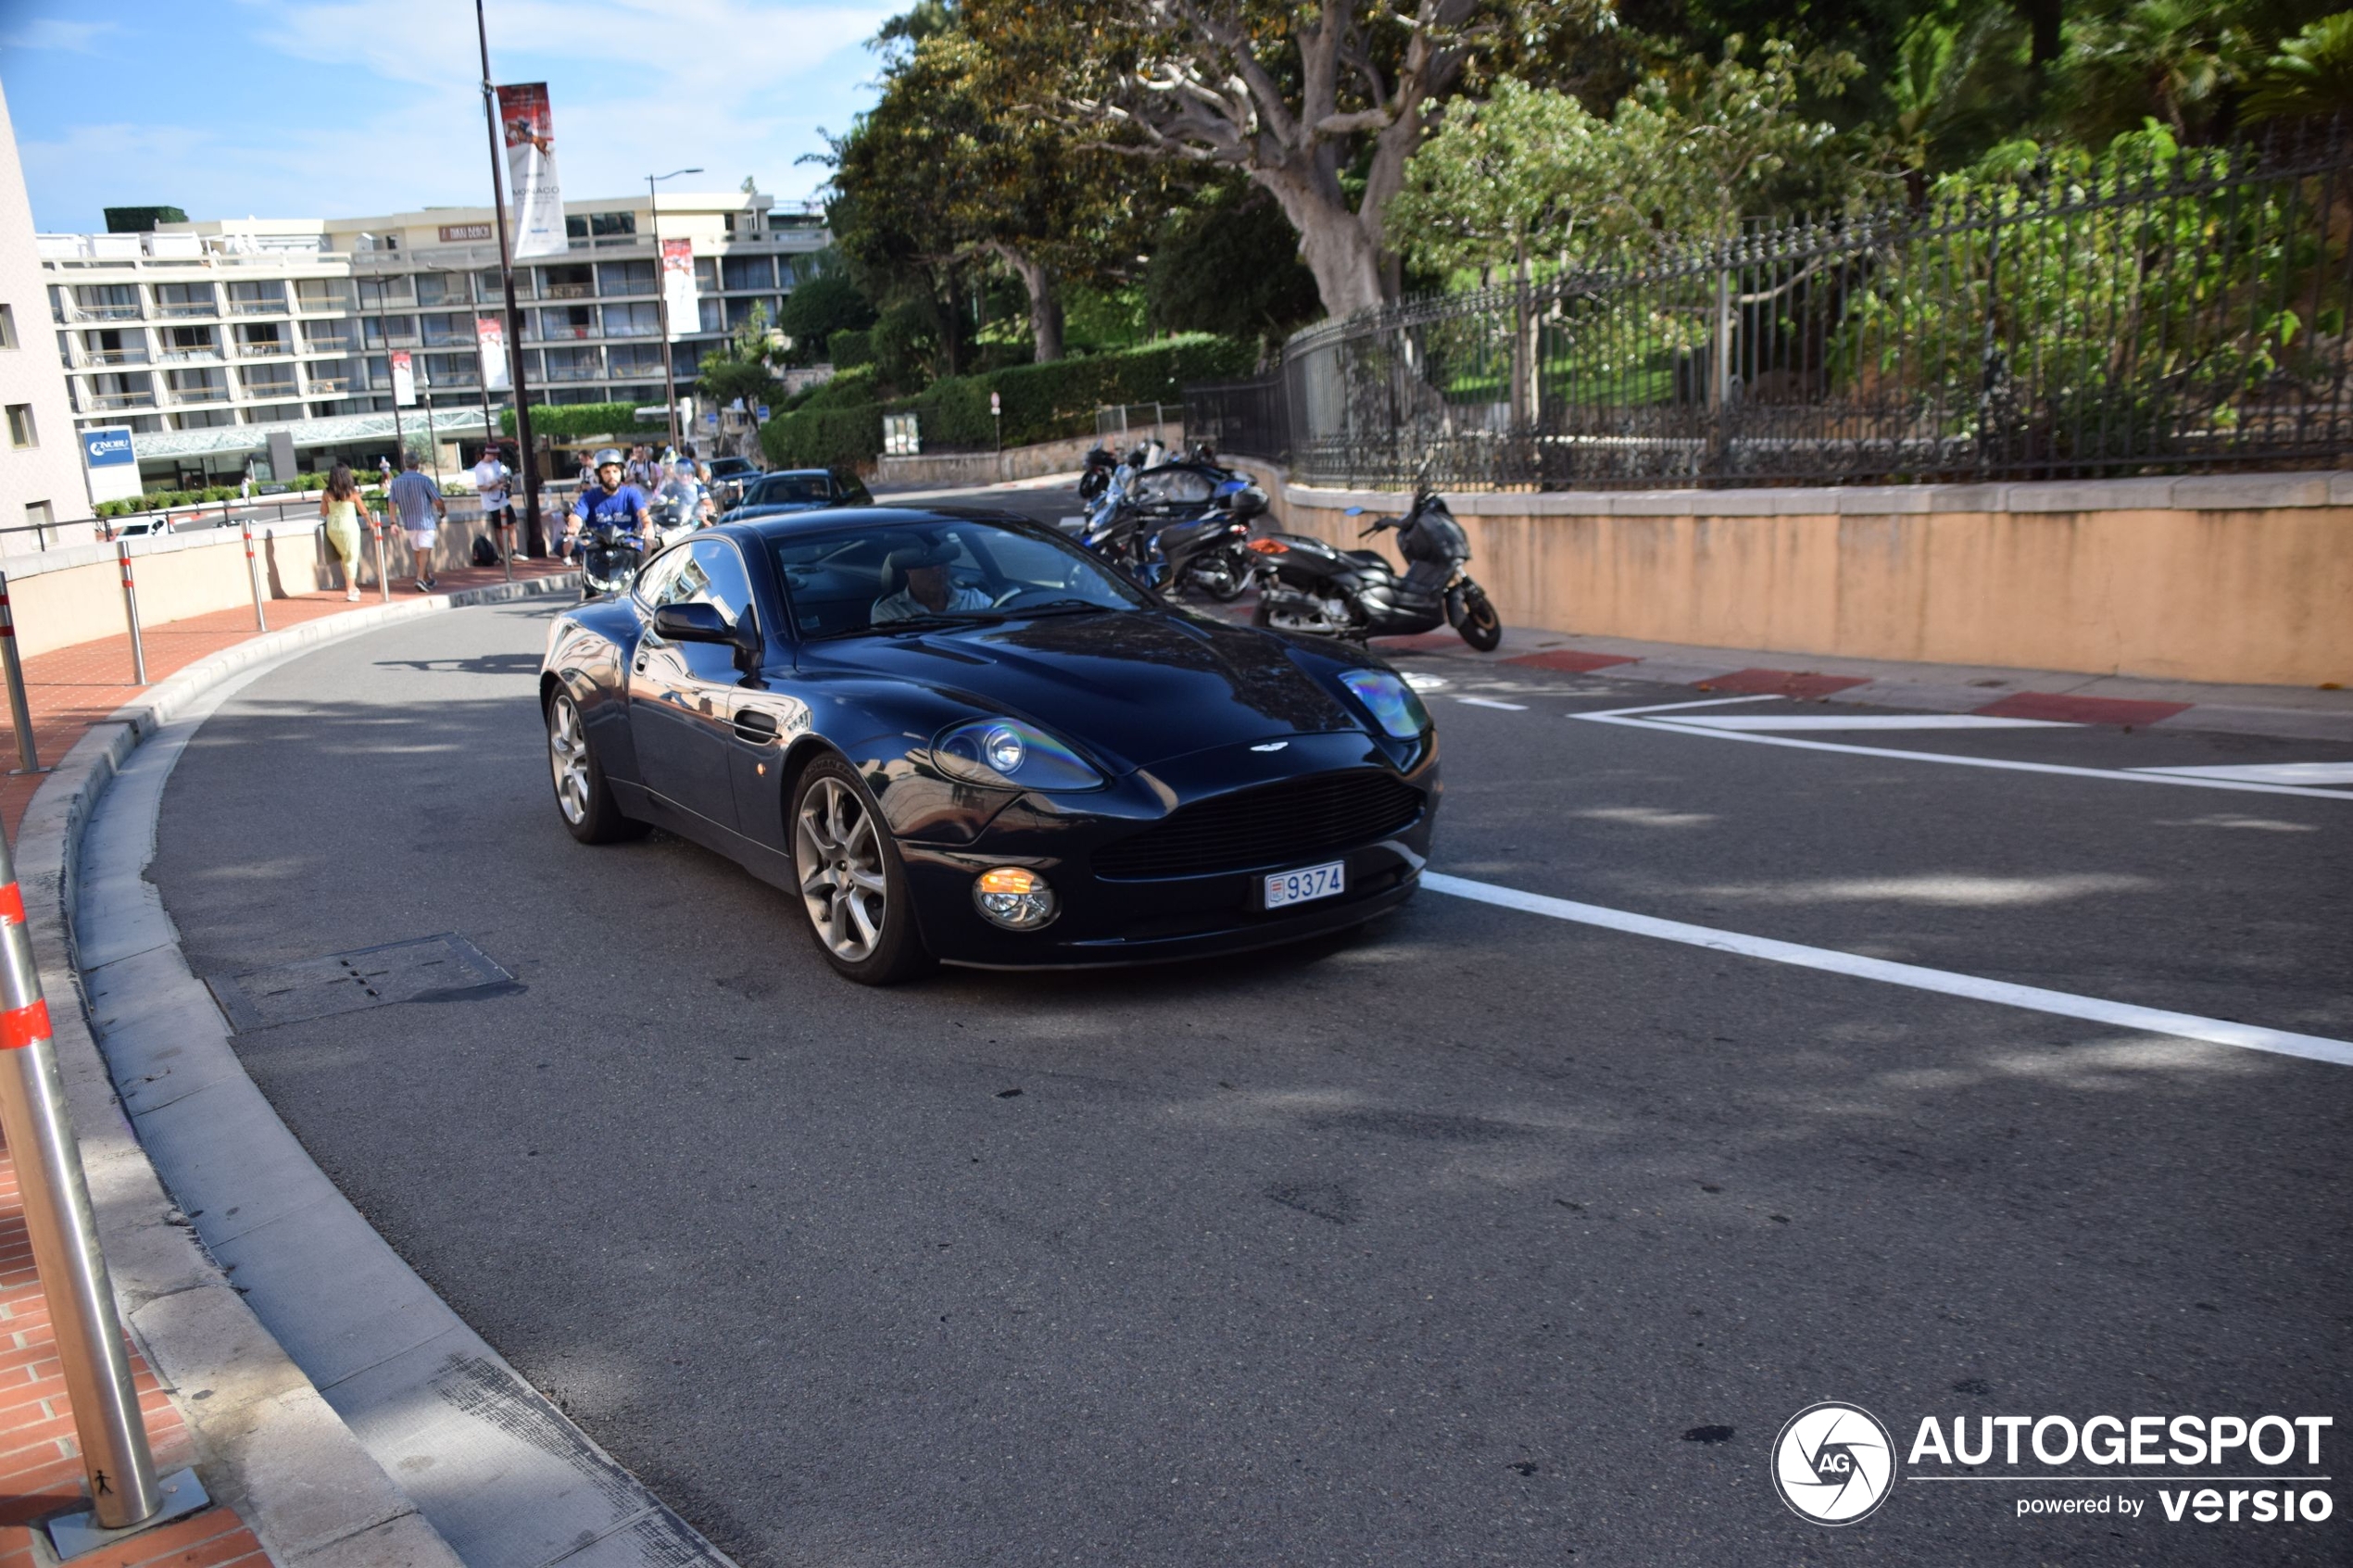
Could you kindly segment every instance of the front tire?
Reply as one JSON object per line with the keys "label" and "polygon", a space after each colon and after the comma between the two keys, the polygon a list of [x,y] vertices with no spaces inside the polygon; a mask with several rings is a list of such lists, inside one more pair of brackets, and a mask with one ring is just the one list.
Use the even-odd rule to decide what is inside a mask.
{"label": "front tire", "polygon": [[930,968],[933,961],[917,931],[904,868],[890,832],[855,770],[837,756],[814,759],[796,782],[789,821],[796,874],[812,938],[828,963],[846,978],[863,985],[887,985],[917,976]]}
{"label": "front tire", "polygon": [[586,844],[603,844],[643,836],[648,825],[622,814],[589,740],[577,704],[569,692],[559,690],[550,697],[546,709],[551,771],[560,814],[574,839]]}
{"label": "front tire", "polygon": [[1491,652],[1500,646],[1503,631],[1498,615],[1481,589],[1473,586],[1466,592],[1463,618],[1457,628],[1466,644],[1476,651]]}

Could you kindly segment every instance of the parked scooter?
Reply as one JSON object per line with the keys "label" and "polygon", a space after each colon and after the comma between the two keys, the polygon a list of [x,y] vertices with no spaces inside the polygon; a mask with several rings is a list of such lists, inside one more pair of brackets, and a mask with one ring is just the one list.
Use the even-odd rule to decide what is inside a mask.
{"label": "parked scooter", "polygon": [[[1462,570],[1470,556],[1466,535],[1441,498],[1424,487],[1403,518],[1378,517],[1360,532],[1361,538],[1396,528],[1407,570],[1402,577],[1379,553],[1367,549],[1342,550],[1310,536],[1285,533],[1252,541],[1250,547],[1265,557],[1269,571],[1253,621],[1261,627],[1353,639],[1416,634],[1449,623],[1477,651],[1491,651],[1501,643],[1501,622],[1481,587]],[[1361,516],[1365,508],[1349,508],[1346,516]]]}
{"label": "parked scooter", "polygon": [[1187,586],[1197,588],[1220,604],[1234,601],[1253,583],[1262,557],[1249,548],[1252,521],[1268,508],[1265,492],[1239,477],[1221,487],[1220,504],[1194,518],[1163,525],[1151,542],[1162,563],[1159,580],[1169,598]]}
{"label": "parked scooter", "polygon": [[635,530],[612,522],[598,522],[583,528],[576,545],[583,575],[583,599],[630,592],[646,555],[645,547]]}

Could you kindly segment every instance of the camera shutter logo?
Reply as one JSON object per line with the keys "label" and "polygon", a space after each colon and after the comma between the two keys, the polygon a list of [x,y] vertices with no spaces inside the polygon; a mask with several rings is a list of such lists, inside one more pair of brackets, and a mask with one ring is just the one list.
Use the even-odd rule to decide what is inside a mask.
{"label": "camera shutter logo", "polygon": [[1858,1522],[1875,1512],[1885,1499],[1895,1480],[1894,1447],[1886,1428],[1867,1411],[1852,1405],[1825,1401],[1800,1411],[1783,1426],[1772,1450],[1773,1479],[1779,1495],[1793,1512],[1810,1522],[1835,1527]]}

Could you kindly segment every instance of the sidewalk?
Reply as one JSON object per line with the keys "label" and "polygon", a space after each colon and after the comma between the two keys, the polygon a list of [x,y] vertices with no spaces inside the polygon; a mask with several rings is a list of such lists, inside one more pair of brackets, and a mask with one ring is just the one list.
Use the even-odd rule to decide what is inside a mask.
{"label": "sidewalk", "polygon": [[[53,1560],[29,1525],[46,1515],[86,1504],[72,1420],[43,1291],[33,1269],[12,1160],[0,1146],[0,1568],[35,1568]],[[129,633],[125,630],[25,660],[27,694],[42,765],[53,768],[90,727],[150,688],[132,684]],[[78,1568],[259,1568],[270,1561],[252,1531],[232,1508],[218,1506],[72,1560]],[[149,685],[258,634],[250,606],[142,628]],[[198,1457],[172,1390],[160,1384],[132,1344],[131,1359],[158,1475],[193,1463]],[[266,606],[271,632],[383,604],[371,582],[355,605],[339,590],[272,599]],[[0,818],[12,840],[34,794],[47,775],[0,777]],[[440,592],[482,587],[505,581],[502,569],[468,569],[442,573]],[[553,575],[566,570],[551,560],[517,560],[517,581]],[[0,704],[0,758],[14,765],[16,735],[6,707]],[[413,587],[396,583],[393,603],[417,597]]]}

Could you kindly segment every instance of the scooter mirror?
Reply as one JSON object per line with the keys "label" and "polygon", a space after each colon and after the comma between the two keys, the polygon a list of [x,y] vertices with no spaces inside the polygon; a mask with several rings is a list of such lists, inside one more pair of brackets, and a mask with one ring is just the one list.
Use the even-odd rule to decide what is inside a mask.
{"label": "scooter mirror", "polygon": [[1367,509],[1360,506],[1352,506],[1344,509],[1343,516],[1353,517],[1362,515]]}

